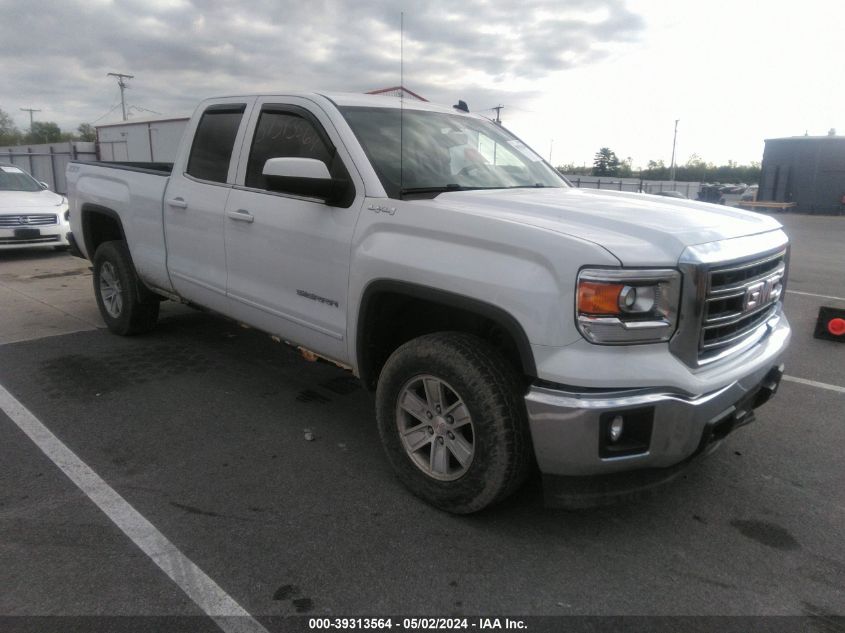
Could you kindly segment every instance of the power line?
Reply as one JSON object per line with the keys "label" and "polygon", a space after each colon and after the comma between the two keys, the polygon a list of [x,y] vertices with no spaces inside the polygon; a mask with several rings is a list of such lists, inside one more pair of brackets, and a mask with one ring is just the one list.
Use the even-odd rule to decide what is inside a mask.
{"label": "power line", "polygon": [[123,121],[127,121],[127,115],[126,111],[125,102],[124,92],[128,87],[128,86],[125,80],[134,78],[135,76],[121,73],[107,73],[107,76],[113,76],[117,78],[118,84],[121,94],[121,102],[123,117]]}
{"label": "power line", "polygon": [[146,112],[151,113],[156,115],[160,115],[163,113],[156,111],[150,109],[135,105],[130,105],[129,109],[132,110],[132,109],[136,110],[140,112]]}
{"label": "power line", "polygon": [[500,111],[505,107],[505,106],[501,104],[489,109],[497,111],[496,112],[496,117],[495,121],[496,123],[501,125]]}
{"label": "power line", "polygon": [[489,119],[496,123],[501,124],[500,111],[506,107],[502,104],[493,107],[475,111],[476,113],[483,112],[492,111],[496,110],[496,119]]}
{"label": "power line", "polygon": [[33,121],[33,113],[37,112],[41,112],[41,110],[39,109],[25,108],[20,108],[21,111],[25,111],[29,112],[30,122],[30,134],[32,133]]}
{"label": "power line", "polygon": [[121,105],[120,103],[116,103],[105,113],[92,121],[92,124],[95,123],[109,115]]}
{"label": "power line", "polygon": [[113,102],[112,106],[103,114],[90,122],[95,123],[106,117],[112,113],[116,109],[120,107],[121,103],[119,95],[118,95],[115,102]]}

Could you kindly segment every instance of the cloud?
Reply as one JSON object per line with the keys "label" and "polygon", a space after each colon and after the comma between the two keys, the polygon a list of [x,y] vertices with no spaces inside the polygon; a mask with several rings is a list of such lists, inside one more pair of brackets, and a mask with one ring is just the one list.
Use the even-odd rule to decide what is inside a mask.
{"label": "cloud", "polygon": [[[615,46],[638,39],[645,27],[642,18],[628,10],[624,0],[515,0],[415,1],[363,0],[352,2],[311,1],[121,0],[0,0],[0,61],[4,70],[0,107],[22,122],[18,107],[42,108],[41,118],[58,121],[65,130],[100,117],[117,103],[119,94],[114,79],[106,76],[107,71],[135,74],[126,97],[129,104],[165,113],[188,113],[201,98],[223,94],[286,90],[363,91],[399,84],[400,12],[405,11],[405,85],[435,101],[453,102],[462,97],[475,107],[488,107],[506,99],[515,104],[536,94],[538,81],[564,70],[597,62]],[[115,120],[118,110],[101,120]]]}

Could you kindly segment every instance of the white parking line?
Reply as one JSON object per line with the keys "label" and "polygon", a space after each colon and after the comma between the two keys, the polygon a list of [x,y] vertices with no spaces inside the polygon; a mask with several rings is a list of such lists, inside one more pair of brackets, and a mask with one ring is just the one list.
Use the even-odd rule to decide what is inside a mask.
{"label": "white parking line", "polygon": [[845,302],[845,298],[828,295],[819,294],[799,291],[791,290],[786,290],[787,293],[792,294],[814,297],[818,298],[836,300]]}
{"label": "white parking line", "polygon": [[174,582],[226,633],[268,633],[266,629],[186,556],[156,528],[63,443],[21,403],[0,384],[0,408],[77,487],[92,501]]}
{"label": "white parking line", "polygon": [[789,381],[832,391],[841,393],[845,393],[845,387],[815,381],[796,377],[787,375],[783,375],[783,380]]}

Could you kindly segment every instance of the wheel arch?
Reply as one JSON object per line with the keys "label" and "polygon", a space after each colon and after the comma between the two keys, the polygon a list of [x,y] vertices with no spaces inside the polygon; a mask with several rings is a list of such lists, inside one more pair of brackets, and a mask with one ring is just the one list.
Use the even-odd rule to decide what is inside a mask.
{"label": "wheel arch", "polygon": [[404,305],[413,310],[419,319],[420,310],[435,311],[439,319],[454,320],[459,326],[448,328],[468,332],[468,324],[483,328],[483,333],[489,334],[494,333],[487,327],[494,326],[504,338],[498,342],[506,356],[523,376],[536,379],[537,371],[530,343],[524,329],[514,316],[501,307],[476,298],[420,284],[390,279],[378,279],[368,283],[363,292],[359,306],[356,330],[356,356],[359,376],[368,389],[373,389],[385,360],[394,349],[411,338],[434,331],[417,321],[418,326],[389,328],[390,332],[379,331],[384,319],[396,314]]}
{"label": "wheel arch", "polygon": [[82,205],[80,213],[85,250],[89,260],[93,261],[97,247],[105,241],[118,240],[127,241],[119,214],[112,209],[96,204],[87,203]]}

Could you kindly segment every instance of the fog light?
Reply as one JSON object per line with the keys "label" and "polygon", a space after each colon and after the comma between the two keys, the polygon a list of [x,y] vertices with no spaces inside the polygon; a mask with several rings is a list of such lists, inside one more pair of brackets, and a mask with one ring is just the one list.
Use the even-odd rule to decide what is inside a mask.
{"label": "fog light", "polygon": [[599,421],[600,427],[598,436],[599,442],[599,457],[605,459],[633,455],[647,454],[650,444],[655,411],[653,406],[622,410],[608,411],[601,414]]}
{"label": "fog light", "polygon": [[618,441],[622,434],[624,426],[624,421],[622,416],[617,415],[613,419],[609,427],[609,438],[612,443]]}

